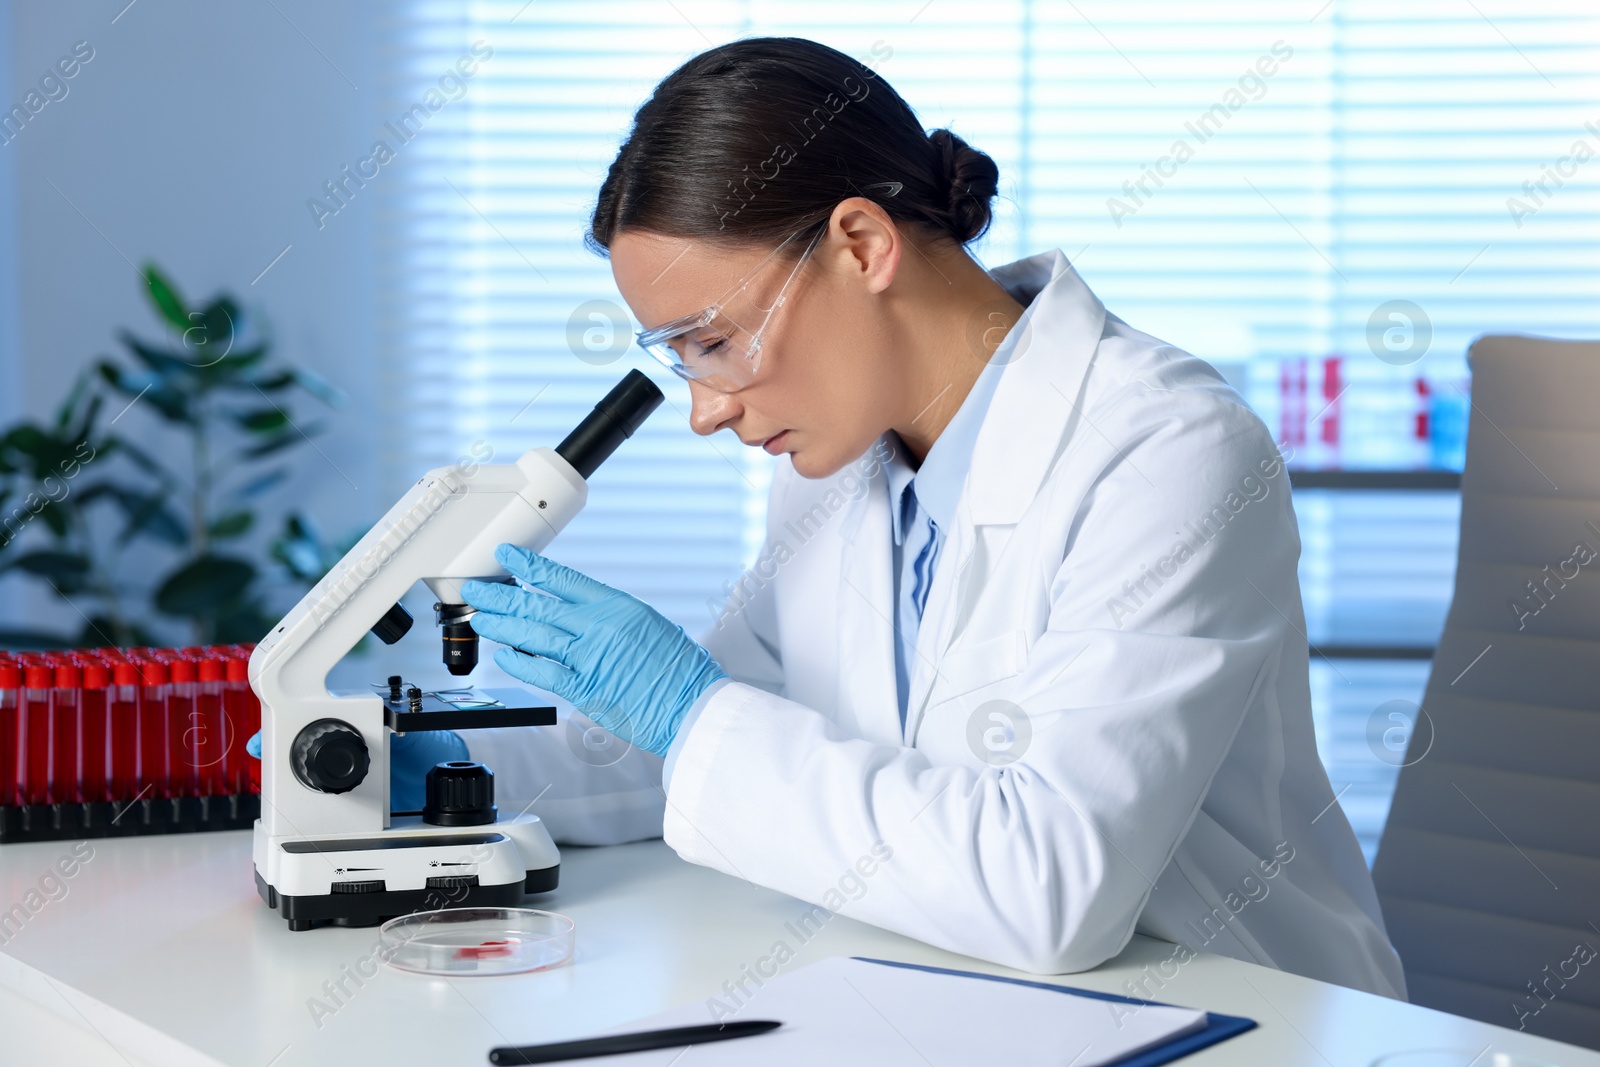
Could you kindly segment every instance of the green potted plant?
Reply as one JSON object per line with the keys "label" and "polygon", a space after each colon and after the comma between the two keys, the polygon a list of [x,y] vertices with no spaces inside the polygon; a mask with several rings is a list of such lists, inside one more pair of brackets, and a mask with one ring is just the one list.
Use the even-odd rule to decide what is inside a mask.
{"label": "green potted plant", "polygon": [[[26,629],[0,630],[0,645],[17,648],[254,641],[277,621],[273,586],[311,584],[342,554],[341,546],[326,546],[305,517],[293,512],[270,519],[260,512],[261,496],[293,476],[292,454],[320,430],[294,407],[306,399],[331,409],[344,397],[320,377],[273,358],[265,328],[226,293],[192,306],[154,265],[144,266],[147,297],[172,336],[158,343],[121,330],[122,359],[103,358],[81,376],[48,422],[24,420],[0,432],[0,572],[19,572],[45,584],[72,607],[82,626],[65,633]],[[176,447],[150,447],[152,437],[177,443]]]}

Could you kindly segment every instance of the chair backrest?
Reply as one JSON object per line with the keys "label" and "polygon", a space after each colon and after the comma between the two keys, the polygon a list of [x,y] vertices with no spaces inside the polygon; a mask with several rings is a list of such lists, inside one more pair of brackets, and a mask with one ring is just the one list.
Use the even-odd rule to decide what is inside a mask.
{"label": "chair backrest", "polygon": [[1600,1048],[1600,343],[1503,336],[1482,338],[1471,347],[1472,394],[1455,593],[1373,869],[1390,938],[1403,960],[1412,1002],[1573,1043]]}

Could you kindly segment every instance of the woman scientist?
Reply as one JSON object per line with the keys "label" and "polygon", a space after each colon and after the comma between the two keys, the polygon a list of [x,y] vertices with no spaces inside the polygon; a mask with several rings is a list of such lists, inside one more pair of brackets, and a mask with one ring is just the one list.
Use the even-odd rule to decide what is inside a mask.
{"label": "woman scientist", "polygon": [[599,192],[589,234],[643,330],[639,344],[687,380],[697,434],[726,430],[778,457],[761,556],[699,642],[639,600],[526,550],[503,545],[500,561],[529,587],[471,583],[474,624],[506,672],[564,698],[605,730],[665,759],[624,788],[529,732],[487,731],[464,742],[509,782],[550,782],[558,803],[539,807],[560,834],[564,810],[588,806],[588,827],[647,796],[665,822],[634,823],[634,836],[660,835],[684,858],[817,903],[842,882],[864,886],[843,913],[947,949],[1040,974],[1086,970],[1119,953],[1135,931],[1200,949],[1398,998],[1405,990],[1362,855],[1316,755],[1309,704],[1307,648],[1296,571],[1299,543],[1283,461],[1261,422],[1210,366],[1110,315],[1059,250],[986,271],[964,249],[988,228],[996,164],[946,129],[927,134],[911,109],[869,65],[805,39],[746,39],[703,53],[666,78],[642,107]]}

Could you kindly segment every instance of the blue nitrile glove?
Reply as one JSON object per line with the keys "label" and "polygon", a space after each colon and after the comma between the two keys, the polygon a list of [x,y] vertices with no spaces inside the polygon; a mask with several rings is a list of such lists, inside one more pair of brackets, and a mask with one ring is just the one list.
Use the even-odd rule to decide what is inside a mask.
{"label": "blue nitrile glove", "polygon": [[[419,811],[425,806],[425,775],[436,763],[469,759],[468,749],[463,739],[453,731],[417,731],[393,736],[390,747],[390,807],[392,811]],[[261,735],[259,731],[246,744],[247,753],[259,760],[261,755]]]}
{"label": "blue nitrile glove", "polygon": [[427,772],[440,762],[469,760],[468,747],[463,739],[452,730],[416,731],[394,734],[390,742],[390,810],[397,812],[422,811],[425,801],[425,780]]}
{"label": "blue nitrile glove", "polygon": [[479,635],[507,646],[495,652],[494,661],[510,675],[566,699],[591,720],[619,738],[664,757],[685,714],[710,685],[727,676],[706,650],[685,634],[684,630],[638,599],[523,548],[502,543],[495,557],[506,570],[538,590],[528,591],[510,585],[472,581],[462,585],[462,596],[480,612],[471,621]]}

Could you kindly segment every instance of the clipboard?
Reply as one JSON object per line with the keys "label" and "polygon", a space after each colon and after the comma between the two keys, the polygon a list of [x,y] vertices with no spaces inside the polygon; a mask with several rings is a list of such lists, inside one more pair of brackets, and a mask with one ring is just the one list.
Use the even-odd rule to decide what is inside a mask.
{"label": "clipboard", "polygon": [[[1207,1026],[1203,1029],[1177,1038],[1157,1048],[1151,1049],[1118,1062],[1115,1067],[1157,1067],[1256,1028],[1257,1022],[1248,1018],[1221,1014],[1207,1011]],[[851,957],[859,961],[891,967],[1019,985],[1109,1002],[1143,1006],[1168,1006],[1158,1002],[1043,982],[867,957]]]}

